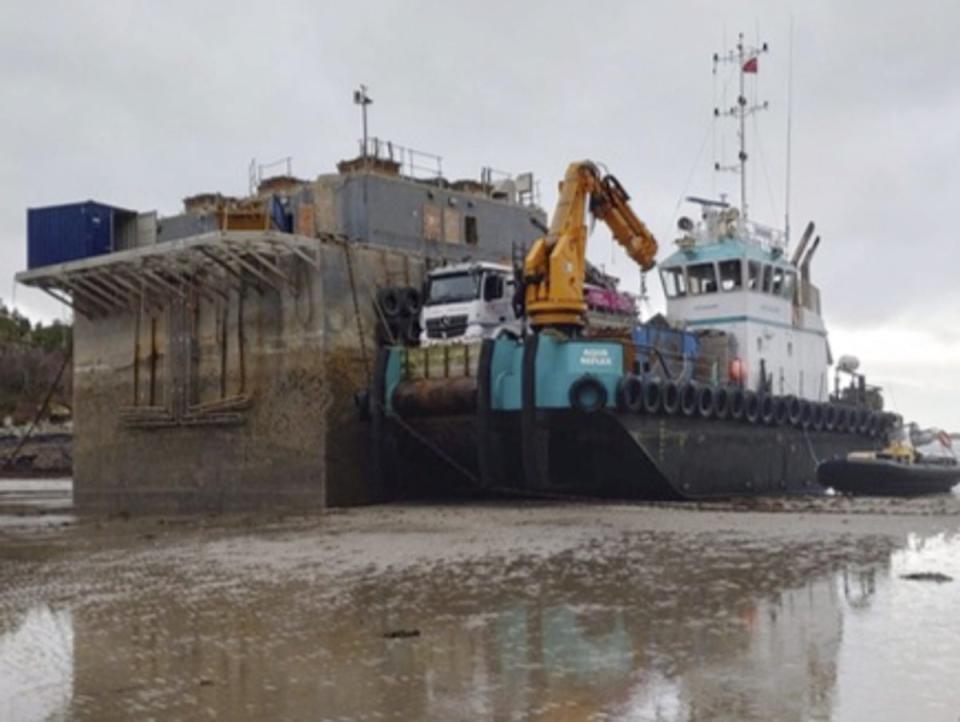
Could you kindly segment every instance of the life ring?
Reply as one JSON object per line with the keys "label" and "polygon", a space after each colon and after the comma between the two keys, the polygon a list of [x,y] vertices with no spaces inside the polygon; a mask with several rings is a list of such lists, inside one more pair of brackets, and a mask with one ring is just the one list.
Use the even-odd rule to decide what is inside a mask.
{"label": "life ring", "polygon": [[595,376],[585,375],[579,378],[571,385],[568,396],[571,406],[582,413],[593,414],[606,406],[608,394],[606,388]]}
{"label": "life ring", "polygon": [[635,375],[631,374],[621,378],[618,383],[617,392],[617,399],[619,410],[634,413],[643,412],[643,384],[641,379]]}
{"label": "life ring", "polygon": [[708,385],[704,385],[698,390],[697,397],[697,411],[699,416],[706,419],[712,418],[716,410],[716,399],[713,387]]}
{"label": "life ring", "polygon": [[662,381],[661,390],[661,405],[662,409],[667,415],[675,415],[679,409],[680,401],[680,391],[678,386],[673,380]]}
{"label": "life ring", "polygon": [[680,410],[683,415],[689,417],[695,416],[697,412],[698,398],[699,392],[698,385],[692,381],[687,381],[680,387]]}
{"label": "life ring", "polygon": [[748,390],[744,393],[743,410],[743,417],[745,421],[752,424],[756,424],[760,417],[760,404],[759,399],[756,393]]}

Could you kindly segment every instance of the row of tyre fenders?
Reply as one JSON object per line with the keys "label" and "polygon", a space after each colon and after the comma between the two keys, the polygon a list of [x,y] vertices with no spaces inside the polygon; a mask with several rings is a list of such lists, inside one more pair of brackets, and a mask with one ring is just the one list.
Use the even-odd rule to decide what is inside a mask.
{"label": "row of tyre fenders", "polygon": [[[633,413],[735,421],[772,426],[792,426],[802,430],[856,433],[878,438],[903,422],[897,414],[830,402],[817,402],[790,395],[781,396],[759,393],[737,387],[716,386],[689,381],[680,383],[669,380],[645,379],[636,375],[626,375],[617,385],[616,404],[619,411]],[[602,385],[589,383],[589,377],[585,377],[570,388],[570,404],[579,411],[594,412],[606,406],[606,392]]]}

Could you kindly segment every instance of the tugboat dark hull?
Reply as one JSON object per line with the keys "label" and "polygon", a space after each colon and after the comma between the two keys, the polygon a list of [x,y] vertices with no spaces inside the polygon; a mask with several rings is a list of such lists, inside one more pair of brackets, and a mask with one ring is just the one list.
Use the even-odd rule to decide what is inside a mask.
{"label": "tugboat dark hull", "polygon": [[485,342],[474,364],[469,350],[442,346],[434,359],[433,350],[381,352],[372,393],[374,444],[386,499],[460,490],[505,490],[534,495],[567,494],[626,499],[689,500],[750,496],[825,493],[816,476],[820,460],[847,455],[850,451],[881,447],[884,433],[878,413],[836,414],[839,408],[790,398],[762,397],[749,392],[637,378],[623,373],[622,345],[601,341],[558,341],[545,336],[520,344],[509,341]]}
{"label": "tugboat dark hull", "polygon": [[888,460],[860,459],[833,459],[820,464],[817,471],[819,483],[826,487],[831,487],[839,492],[854,495],[907,497],[949,493],[953,486],[960,483],[960,467],[917,464],[907,465]]}
{"label": "tugboat dark hull", "polygon": [[856,434],[795,429],[736,421],[606,412],[586,416],[569,410],[538,413],[536,428],[523,434],[520,413],[496,413],[483,428],[474,415],[412,418],[386,420],[382,430],[390,439],[380,447],[389,450],[380,465],[387,475],[386,486],[390,497],[444,494],[456,489],[580,495],[607,498],[654,500],[694,500],[777,495],[822,495],[826,489],[817,482],[818,461],[880,443]]}

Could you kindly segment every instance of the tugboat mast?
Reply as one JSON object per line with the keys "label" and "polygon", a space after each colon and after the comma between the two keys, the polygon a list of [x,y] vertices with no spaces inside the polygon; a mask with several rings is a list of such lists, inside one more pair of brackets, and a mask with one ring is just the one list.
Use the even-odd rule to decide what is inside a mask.
{"label": "tugboat mast", "polygon": [[743,32],[738,37],[738,42],[735,48],[722,54],[715,53],[713,57],[713,71],[716,75],[718,64],[737,62],[739,74],[739,93],[736,105],[727,109],[714,108],[714,118],[723,116],[733,118],[738,122],[738,131],[739,149],[737,165],[723,165],[719,160],[714,163],[715,171],[726,171],[740,173],[740,210],[742,218],[746,221],[748,214],[746,164],[748,157],[746,149],[746,118],[756,112],[767,109],[770,105],[767,101],[749,106],[746,95],[746,75],[758,73],[758,56],[769,51],[767,42],[758,47],[745,45]]}

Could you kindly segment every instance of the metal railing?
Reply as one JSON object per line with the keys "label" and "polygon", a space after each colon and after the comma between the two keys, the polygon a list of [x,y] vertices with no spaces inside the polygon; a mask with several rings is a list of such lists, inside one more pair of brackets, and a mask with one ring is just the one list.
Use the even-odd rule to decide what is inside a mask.
{"label": "metal railing", "polygon": [[401,174],[413,178],[435,179],[442,177],[442,157],[435,154],[399,145],[388,140],[373,137],[367,139],[366,148],[362,139],[358,141],[361,156],[378,160],[397,163]]}

